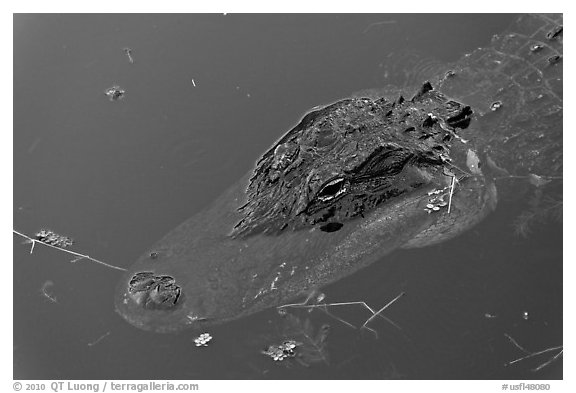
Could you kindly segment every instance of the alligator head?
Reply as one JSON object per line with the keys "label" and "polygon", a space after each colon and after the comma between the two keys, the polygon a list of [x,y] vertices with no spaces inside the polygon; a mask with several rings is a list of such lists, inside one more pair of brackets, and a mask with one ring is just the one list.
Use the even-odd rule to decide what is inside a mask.
{"label": "alligator head", "polygon": [[422,246],[453,236],[480,220],[494,196],[479,169],[468,162],[475,155],[457,133],[468,126],[474,117],[471,108],[448,98],[426,83],[410,100],[400,97],[395,100],[361,98],[345,99],[310,113],[263,155],[252,172],[205,210],[175,229],[140,258],[120,284],[116,304],[117,309],[124,318],[138,327],[161,332],[225,321],[282,303],[303,292],[336,280],[366,265],[371,260],[400,247]]}
{"label": "alligator head", "polygon": [[280,139],[259,161],[247,189],[247,202],[240,209],[244,217],[235,225],[232,235],[236,237],[261,232],[272,234],[318,226],[325,231],[339,230],[346,221],[361,216],[391,199],[408,193],[434,181],[441,183],[452,166],[452,156],[458,156],[465,148],[457,134],[457,130],[467,128],[472,118],[472,109],[437,93],[428,82],[411,100],[405,100],[402,96],[392,102],[382,98],[374,100],[366,98],[346,99],[307,114],[298,125]]}

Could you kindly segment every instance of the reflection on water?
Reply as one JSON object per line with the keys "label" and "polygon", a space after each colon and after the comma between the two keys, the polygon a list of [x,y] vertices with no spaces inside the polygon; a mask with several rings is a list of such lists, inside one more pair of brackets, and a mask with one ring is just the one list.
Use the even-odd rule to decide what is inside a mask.
{"label": "reflection on water", "polygon": [[[437,66],[432,62],[419,62],[411,53],[446,63],[457,60],[465,52],[488,43],[492,34],[503,30],[515,16],[337,15],[292,16],[208,15],[40,16],[19,14],[14,21],[14,228],[30,235],[43,228],[75,237],[74,249],[120,267],[128,267],[142,251],[183,220],[202,209],[253,166],[254,160],[309,109],[359,90],[415,79]],[[471,231],[454,240],[427,249],[399,250],[361,272],[323,289],[328,303],[362,301],[377,311],[401,292],[405,295],[366,325],[372,330],[359,328],[372,315],[364,306],[332,307],[327,311],[290,309],[286,316],[270,310],[209,330],[213,338],[206,347],[194,345],[201,331],[162,336],[134,329],[113,312],[113,294],[120,273],[83,260],[70,264],[70,255],[41,246],[31,256],[19,237],[14,238],[14,378],[72,379],[123,378],[137,379],[308,378],[442,378],[561,378],[561,360],[535,373],[531,371],[557,353],[551,352],[506,366],[508,362],[534,352],[562,344],[562,225],[550,223],[534,228],[527,239],[514,234],[511,224],[527,207],[516,201],[501,201],[495,213]],[[306,354],[276,361],[260,352],[289,338],[296,341],[295,353]],[[126,93],[122,100],[109,101],[103,91],[110,86],[121,86]],[[399,59],[404,59],[413,72],[400,75]]]}

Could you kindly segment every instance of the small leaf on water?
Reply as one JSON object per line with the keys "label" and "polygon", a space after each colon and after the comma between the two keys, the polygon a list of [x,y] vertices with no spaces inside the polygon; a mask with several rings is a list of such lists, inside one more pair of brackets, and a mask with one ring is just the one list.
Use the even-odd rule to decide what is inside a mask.
{"label": "small leaf on water", "polygon": [[534,174],[529,174],[528,176],[530,184],[534,185],[536,187],[541,187],[547,184],[551,181],[550,179],[546,179],[538,175]]}
{"label": "small leaf on water", "polygon": [[478,156],[473,150],[469,149],[467,152],[466,163],[467,166],[473,174],[479,175],[483,174],[482,173],[479,167],[480,163]]}

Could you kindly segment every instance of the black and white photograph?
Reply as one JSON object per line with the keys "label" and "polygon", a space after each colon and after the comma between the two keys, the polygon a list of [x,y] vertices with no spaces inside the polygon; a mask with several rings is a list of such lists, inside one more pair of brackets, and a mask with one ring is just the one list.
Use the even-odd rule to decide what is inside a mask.
{"label": "black and white photograph", "polygon": [[432,13],[332,12],[308,13],[304,7],[297,12],[258,13],[210,12],[13,13],[12,328],[14,381],[65,381],[73,387],[50,391],[89,390],[91,385],[74,387],[74,381],[158,381],[163,390],[181,390],[204,390],[202,381],[257,380],[287,381],[306,380],[498,381],[491,390],[555,390],[563,381],[563,278],[563,13],[436,12]]}

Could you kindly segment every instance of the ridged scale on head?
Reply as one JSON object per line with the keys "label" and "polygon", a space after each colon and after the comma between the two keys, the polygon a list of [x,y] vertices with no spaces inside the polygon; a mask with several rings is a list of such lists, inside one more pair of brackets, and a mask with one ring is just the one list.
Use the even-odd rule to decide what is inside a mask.
{"label": "ridged scale on head", "polygon": [[[429,169],[442,166],[443,158],[449,151],[455,128],[466,128],[470,122],[472,113],[471,109],[446,97],[433,89],[429,83],[425,83],[417,94],[410,101],[399,97],[395,102],[384,99],[354,98],[342,100],[307,114],[296,126],[282,137],[258,162],[246,191],[247,201],[239,210],[244,216],[232,231],[232,236],[243,236],[261,232],[273,234],[289,228],[295,230],[326,222],[329,218],[339,214],[340,220],[354,217],[370,210],[387,199],[402,191],[388,188],[387,179],[399,173],[405,165],[425,166]],[[347,206],[335,204],[336,200],[355,193],[356,198],[349,199]]]}

